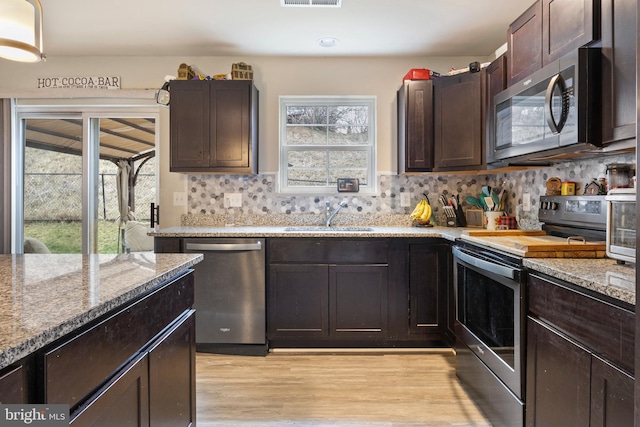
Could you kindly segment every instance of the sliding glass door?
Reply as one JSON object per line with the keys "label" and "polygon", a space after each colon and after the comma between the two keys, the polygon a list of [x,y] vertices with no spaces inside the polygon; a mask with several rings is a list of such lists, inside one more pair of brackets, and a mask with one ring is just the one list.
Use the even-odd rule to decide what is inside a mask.
{"label": "sliding glass door", "polygon": [[71,112],[34,108],[17,108],[12,156],[12,225],[12,253],[42,252],[61,253],[118,253],[128,250],[123,239],[126,222],[148,223],[149,204],[156,199],[155,155],[157,112],[130,108]]}

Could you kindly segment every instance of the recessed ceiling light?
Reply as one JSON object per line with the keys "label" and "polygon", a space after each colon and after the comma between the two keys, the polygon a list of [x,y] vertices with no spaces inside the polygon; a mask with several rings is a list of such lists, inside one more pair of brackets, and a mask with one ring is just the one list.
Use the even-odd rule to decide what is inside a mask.
{"label": "recessed ceiling light", "polygon": [[281,6],[286,7],[341,7],[342,0],[281,0]]}
{"label": "recessed ceiling light", "polygon": [[333,47],[337,45],[338,41],[336,38],[330,37],[326,37],[322,38],[317,41],[320,46],[328,48]]}

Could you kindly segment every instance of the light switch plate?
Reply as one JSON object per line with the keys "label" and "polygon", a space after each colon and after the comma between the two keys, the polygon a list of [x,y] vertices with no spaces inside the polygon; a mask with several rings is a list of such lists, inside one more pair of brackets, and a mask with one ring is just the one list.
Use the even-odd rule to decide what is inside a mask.
{"label": "light switch plate", "polygon": [[410,194],[405,192],[401,193],[400,194],[400,203],[401,207],[408,207],[411,205]]}
{"label": "light switch plate", "polygon": [[530,193],[523,193],[522,202],[523,207],[523,211],[527,212],[531,211],[531,197]]}
{"label": "light switch plate", "polygon": [[242,207],[242,194],[240,193],[224,193],[224,206],[228,208],[229,207]]}
{"label": "light switch plate", "polygon": [[186,206],[187,204],[187,193],[185,192],[173,192],[173,206]]}

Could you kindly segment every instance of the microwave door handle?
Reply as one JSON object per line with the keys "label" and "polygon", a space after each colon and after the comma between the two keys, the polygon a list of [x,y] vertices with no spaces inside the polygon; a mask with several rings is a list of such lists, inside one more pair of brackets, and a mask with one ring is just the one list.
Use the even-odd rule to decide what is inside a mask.
{"label": "microwave door handle", "polygon": [[[562,129],[568,117],[568,106],[564,101],[564,99],[566,88],[564,80],[560,74],[556,74],[550,81],[547,87],[545,95],[545,115],[547,123],[553,134],[558,134]],[[553,115],[553,98],[554,90],[557,85],[559,87],[561,95],[561,114],[559,120],[556,121]]]}

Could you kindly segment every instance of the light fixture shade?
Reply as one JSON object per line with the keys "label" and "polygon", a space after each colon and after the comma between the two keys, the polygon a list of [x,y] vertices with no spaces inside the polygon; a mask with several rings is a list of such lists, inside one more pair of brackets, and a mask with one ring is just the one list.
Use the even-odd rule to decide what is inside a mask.
{"label": "light fixture shade", "polygon": [[42,51],[42,8],[39,0],[2,0],[0,3],[0,57],[21,62],[37,62],[44,58]]}

